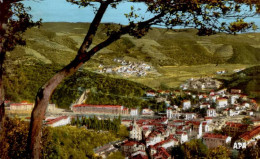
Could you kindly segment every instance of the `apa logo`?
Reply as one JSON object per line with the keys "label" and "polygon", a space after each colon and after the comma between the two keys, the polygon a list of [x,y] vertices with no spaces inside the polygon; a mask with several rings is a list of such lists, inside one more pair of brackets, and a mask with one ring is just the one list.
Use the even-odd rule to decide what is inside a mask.
{"label": "apa logo", "polygon": [[246,143],[235,142],[233,146],[233,149],[242,149],[240,148],[245,149],[246,147]]}

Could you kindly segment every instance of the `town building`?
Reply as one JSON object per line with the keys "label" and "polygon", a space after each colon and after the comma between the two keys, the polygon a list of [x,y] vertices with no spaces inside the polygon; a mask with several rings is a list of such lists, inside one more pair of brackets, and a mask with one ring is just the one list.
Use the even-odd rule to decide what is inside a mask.
{"label": "town building", "polygon": [[142,150],[140,151],[145,151],[145,146],[144,144],[137,141],[132,141],[128,140],[126,141],[121,145],[121,149],[122,151],[125,155],[126,156],[132,156],[130,155],[136,152]]}
{"label": "town building", "polygon": [[227,98],[219,98],[216,100],[217,108],[224,108],[228,106],[228,102]]}
{"label": "town building", "polygon": [[249,126],[245,124],[238,123],[232,122],[226,122],[225,126],[223,127],[223,131],[227,134],[229,134],[231,136],[239,135],[240,133],[240,135],[244,133],[249,130]]}
{"label": "town building", "polygon": [[183,110],[186,110],[191,108],[191,101],[189,100],[183,100]]}
{"label": "town building", "polygon": [[130,127],[130,131],[129,135],[130,139],[133,139],[138,141],[142,140],[142,127],[139,126],[136,122],[136,121],[135,119]]}
{"label": "town building", "polygon": [[139,115],[138,111],[139,110],[135,108],[131,108],[130,111],[130,115],[133,116],[138,116]]}
{"label": "town building", "polygon": [[61,116],[56,118],[50,119],[46,119],[46,121],[45,125],[52,127],[55,127],[67,125],[71,123],[71,118],[68,116]]}
{"label": "town building", "polygon": [[223,135],[210,133],[207,133],[203,135],[202,140],[203,138],[203,143],[209,148],[215,148],[219,146],[230,146],[231,141],[231,137]]}
{"label": "town building", "polygon": [[210,109],[207,109],[207,116],[210,117],[216,117],[217,116],[216,109],[212,108],[208,108]]}
{"label": "town building", "polygon": [[153,116],[154,115],[154,111],[153,111],[150,109],[146,108],[142,110],[142,115],[149,116]]}
{"label": "town building", "polygon": [[115,105],[101,105],[83,104],[78,104],[80,105],[76,105],[72,106],[72,111],[75,113],[85,114],[89,114],[112,115],[129,115],[128,110],[128,108],[123,107],[125,106]]}
{"label": "town building", "polygon": [[252,146],[256,144],[256,143],[260,138],[260,126],[258,126],[256,127],[250,131],[248,131],[239,136],[239,141],[236,143],[245,143],[246,146]]}
{"label": "town building", "polygon": [[20,103],[14,103],[10,104],[10,111],[32,111],[32,110],[34,106],[34,104],[32,103],[26,102],[28,101],[24,101]]}

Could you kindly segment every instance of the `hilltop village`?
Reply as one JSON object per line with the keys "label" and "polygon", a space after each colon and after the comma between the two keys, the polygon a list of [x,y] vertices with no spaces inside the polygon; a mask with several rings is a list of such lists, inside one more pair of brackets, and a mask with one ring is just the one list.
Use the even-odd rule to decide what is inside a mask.
{"label": "hilltop village", "polygon": [[[72,125],[81,117],[97,117],[97,120],[109,120],[110,117],[120,117],[121,124],[126,126],[130,134],[126,139],[94,149],[95,154],[105,159],[111,152],[121,151],[127,158],[135,159],[140,158],[146,159],[150,158],[155,159],[161,158],[166,159],[172,158],[172,149],[175,147],[195,139],[201,140],[209,149],[223,146],[232,150],[243,149],[255,145],[260,138],[260,118],[259,107],[254,99],[249,98],[238,89],[221,89],[219,90],[213,90],[203,93],[193,93],[189,91],[182,91],[152,90],[146,92],[145,98],[154,99],[158,102],[164,103],[164,111],[153,110],[147,106],[147,108],[130,108],[120,105],[95,105],[82,103],[78,103],[71,106],[71,110],[66,112],[62,111],[55,107],[55,104],[49,104],[45,120],[44,122],[46,126],[56,127],[66,125]],[[10,112],[30,112],[34,104],[25,101],[20,103],[13,103],[6,100],[6,109]],[[86,129],[92,129],[89,125],[85,123]],[[31,120],[28,116],[26,119]]]}
{"label": "hilltop village", "polygon": [[119,74],[123,76],[135,76],[139,77],[146,76],[147,74],[155,71],[155,69],[151,66],[145,63],[141,62],[133,62],[120,59],[115,58],[113,61],[118,64],[120,65],[116,67],[114,66],[105,66],[101,64],[99,65],[99,69],[97,72],[101,73],[112,74]]}

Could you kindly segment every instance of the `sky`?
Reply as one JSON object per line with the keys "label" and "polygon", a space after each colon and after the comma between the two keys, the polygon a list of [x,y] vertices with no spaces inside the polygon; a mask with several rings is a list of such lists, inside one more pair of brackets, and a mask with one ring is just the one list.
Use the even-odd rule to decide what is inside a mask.
{"label": "sky", "polygon": [[[29,1],[24,1],[25,6],[29,6],[31,7],[31,11],[30,12],[33,16],[34,21],[35,20],[39,20],[40,18],[45,22],[91,22],[94,16],[93,8],[90,7],[86,8],[80,8],[76,5],[72,5],[71,3],[66,2],[66,0],[43,0],[39,2],[31,0],[27,0]],[[104,16],[102,20],[102,22],[110,22],[124,24],[128,24],[128,20],[125,18],[124,14],[130,12],[130,7],[133,6],[137,9],[138,8],[142,9],[139,11],[145,13],[146,7],[144,4],[140,3],[135,3],[125,2],[120,4],[117,8],[118,9],[113,9],[109,7]],[[254,21],[259,28],[260,28],[260,16],[256,16],[258,17],[249,18],[245,20],[249,22]],[[144,18],[146,19],[152,16],[151,15],[151,14],[146,13]],[[258,29],[258,32],[260,32],[260,29]]]}

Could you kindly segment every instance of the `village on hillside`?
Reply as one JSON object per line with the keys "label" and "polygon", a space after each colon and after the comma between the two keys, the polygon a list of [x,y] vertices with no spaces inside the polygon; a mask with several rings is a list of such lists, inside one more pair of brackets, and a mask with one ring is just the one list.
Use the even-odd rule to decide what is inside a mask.
{"label": "village on hillside", "polygon": [[133,62],[125,60],[115,58],[113,61],[118,64],[120,65],[118,66],[105,66],[101,64],[99,65],[99,69],[97,72],[101,73],[112,74],[118,74],[124,76],[135,76],[140,77],[145,76],[149,73],[156,72],[156,70],[151,66],[145,63],[141,62]]}
{"label": "village on hillside", "polygon": [[[46,126],[54,127],[72,124],[72,121],[79,117],[85,117],[96,116],[99,120],[103,120],[109,117],[121,117],[121,123],[127,127],[129,132],[129,137],[123,140],[105,145],[94,149],[96,155],[105,158],[112,152],[120,151],[124,154],[126,158],[133,159],[137,159],[141,158],[146,159],[150,158],[155,159],[168,159],[172,158],[171,153],[172,149],[177,146],[198,138],[209,148],[215,148],[219,146],[223,146],[229,149],[234,150],[244,149],[255,145],[260,138],[260,118],[259,107],[254,99],[250,98],[239,89],[233,89],[229,90],[225,89],[213,90],[203,93],[193,93],[189,91],[184,91],[152,90],[146,92],[146,98],[152,98],[159,102],[165,102],[165,111],[161,112],[148,108],[130,108],[120,105],[96,105],[81,103],[72,104],[70,111],[62,111],[54,106],[56,104],[49,104],[44,122]],[[7,111],[14,113],[23,113],[31,111],[34,104],[25,101],[20,103],[14,103],[6,101]],[[181,100],[177,105],[179,97],[186,97]],[[214,81],[204,80],[214,84]],[[88,125],[85,125],[86,129],[89,129]],[[31,120],[28,116],[26,119]]]}

